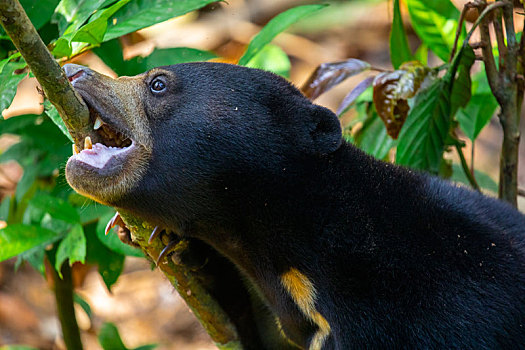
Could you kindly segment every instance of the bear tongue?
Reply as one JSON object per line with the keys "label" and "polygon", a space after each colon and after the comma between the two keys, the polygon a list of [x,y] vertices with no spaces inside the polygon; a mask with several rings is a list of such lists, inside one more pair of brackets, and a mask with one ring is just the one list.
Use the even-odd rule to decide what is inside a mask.
{"label": "bear tongue", "polygon": [[113,157],[127,150],[125,149],[127,148],[109,147],[99,143],[95,143],[90,149],[83,149],[80,153],[73,155],[77,160],[84,163],[96,168],[102,169],[109,161]]}

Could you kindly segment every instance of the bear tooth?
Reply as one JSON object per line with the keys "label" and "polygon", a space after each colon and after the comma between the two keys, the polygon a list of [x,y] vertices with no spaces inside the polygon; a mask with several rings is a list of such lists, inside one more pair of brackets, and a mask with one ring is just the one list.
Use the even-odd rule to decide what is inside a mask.
{"label": "bear tooth", "polygon": [[75,144],[72,145],[73,150],[73,154],[75,155],[79,153],[80,152],[78,146]]}
{"label": "bear tooth", "polygon": [[97,117],[95,121],[94,126],[93,125],[94,130],[98,130],[104,123],[101,119],[100,117]]}
{"label": "bear tooth", "polygon": [[84,149],[92,149],[92,142],[90,137],[88,136],[87,136],[84,141]]}

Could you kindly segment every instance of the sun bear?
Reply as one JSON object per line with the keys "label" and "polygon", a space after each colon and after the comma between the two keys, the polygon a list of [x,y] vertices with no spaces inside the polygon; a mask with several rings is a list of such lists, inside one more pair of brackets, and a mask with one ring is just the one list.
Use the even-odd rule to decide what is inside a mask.
{"label": "sun bear", "polygon": [[[197,240],[233,265],[231,271],[247,281],[274,316],[289,343],[304,349],[420,349],[425,348],[512,349],[525,348],[525,217],[509,205],[439,179],[372,158],[343,140],[338,119],[329,109],[313,104],[287,81],[268,72],[220,63],[190,63],[156,68],[137,76],[112,79],[79,65],[65,65],[65,72],[90,109],[94,132],[102,142],[93,144],[88,134],[83,145],[78,144],[66,167],[67,180],[75,190],[100,202],[131,213],[166,230]],[[264,348],[263,342],[254,341],[246,348]]]}

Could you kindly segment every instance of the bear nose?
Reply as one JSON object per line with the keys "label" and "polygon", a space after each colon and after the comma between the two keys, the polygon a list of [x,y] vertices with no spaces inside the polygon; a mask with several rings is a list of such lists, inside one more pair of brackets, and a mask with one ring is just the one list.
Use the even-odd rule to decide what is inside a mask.
{"label": "bear nose", "polygon": [[89,74],[91,71],[90,69],[84,66],[79,65],[75,64],[67,64],[63,66],[63,69],[69,81],[72,82]]}

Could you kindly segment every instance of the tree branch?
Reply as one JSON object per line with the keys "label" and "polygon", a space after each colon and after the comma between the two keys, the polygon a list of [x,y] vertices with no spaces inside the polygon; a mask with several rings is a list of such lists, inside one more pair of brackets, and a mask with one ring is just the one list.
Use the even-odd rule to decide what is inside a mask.
{"label": "tree branch", "polygon": [[459,38],[461,34],[462,29],[466,14],[470,8],[474,7],[469,3],[467,3],[463,8],[462,13],[461,11],[460,17],[458,22],[458,26],[456,30],[455,38],[449,59],[449,63],[452,62],[452,61],[455,56],[457,49]]}
{"label": "tree branch", "polygon": [[480,34],[483,42],[482,51],[487,77],[491,90],[501,107],[499,119],[503,129],[503,138],[500,162],[499,197],[517,207],[517,182],[519,131],[519,114],[523,96],[518,94],[518,56],[520,49],[516,40],[513,18],[513,3],[508,0],[500,0],[488,6],[484,3],[479,6],[485,14],[489,9],[502,8],[507,42],[507,46],[502,42],[503,34],[500,23],[495,24],[496,36],[498,40],[498,50],[500,54],[499,72],[496,66],[493,54],[489,29],[489,19],[485,18],[480,21]]}
{"label": "tree branch", "polygon": [[498,72],[494,57],[489,28],[490,21],[487,19],[482,19],[479,23],[480,37],[483,45],[481,46],[483,59],[485,65],[485,69],[490,87],[494,94],[499,94],[500,89],[499,84]]}
{"label": "tree branch", "polygon": [[496,11],[495,20],[493,21],[494,31],[495,33],[498,46],[499,56],[499,67],[503,66],[505,62],[505,58],[507,54],[507,50],[503,33],[503,29],[502,16],[500,9]]}
{"label": "tree branch", "polygon": [[[203,286],[201,282],[194,276],[194,272],[189,268],[183,265],[176,265],[169,259],[165,259],[157,266],[164,274],[186,302],[218,347],[222,348],[233,349],[241,348],[235,326],[218,303]],[[151,244],[147,241],[154,228],[148,225],[126,212],[120,211],[120,214],[126,225],[132,233],[133,237],[133,242],[139,245],[144,252],[152,261],[156,261],[165,246],[158,240],[154,240]]]}
{"label": "tree branch", "polygon": [[71,270],[68,260],[61,265],[62,280],[59,276],[56,270],[52,267],[50,268],[54,283],[57,312],[60,322],[64,341],[66,348],[70,350],[83,348],[74,309],[73,292],[73,286]]}

